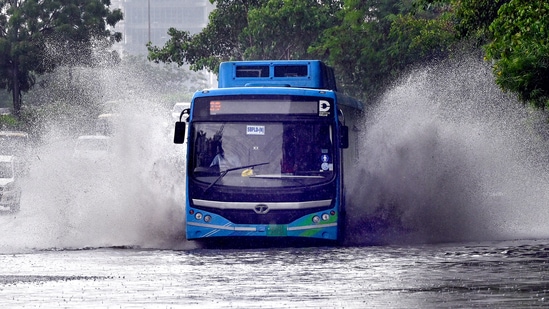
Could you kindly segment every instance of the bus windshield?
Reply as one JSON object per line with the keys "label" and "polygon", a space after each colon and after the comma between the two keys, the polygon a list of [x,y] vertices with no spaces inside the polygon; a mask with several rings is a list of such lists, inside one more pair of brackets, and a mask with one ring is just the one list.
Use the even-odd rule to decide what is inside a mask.
{"label": "bus windshield", "polygon": [[317,184],[331,180],[334,173],[333,156],[334,152],[333,131],[331,124],[305,121],[297,122],[196,122],[193,126],[191,165],[190,172],[192,177],[197,180],[218,185],[254,187],[277,187],[307,185]]}

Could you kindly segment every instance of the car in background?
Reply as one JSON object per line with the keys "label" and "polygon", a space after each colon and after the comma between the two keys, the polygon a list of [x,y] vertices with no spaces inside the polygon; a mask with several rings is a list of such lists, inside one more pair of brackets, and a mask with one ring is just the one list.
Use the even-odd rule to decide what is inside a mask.
{"label": "car in background", "polygon": [[21,156],[25,154],[29,147],[29,137],[28,133],[21,131],[0,131],[0,155],[12,155]]}
{"label": "car in background", "polygon": [[13,156],[0,155],[0,211],[13,213],[19,211],[20,207],[21,193],[21,188],[19,182],[19,175],[17,171],[18,166],[17,157]]}
{"label": "car in background", "polygon": [[172,119],[175,121],[179,121],[181,113],[184,109],[186,109],[190,108],[190,103],[188,102],[179,102],[175,103],[172,109]]}
{"label": "car in background", "polygon": [[18,131],[2,130],[0,133],[0,155],[17,157],[18,163],[20,165],[18,169],[19,172],[25,175],[29,173],[31,160],[31,145],[28,133],[23,131]]}
{"label": "car in background", "polygon": [[97,117],[95,125],[95,130],[97,135],[98,134],[108,136],[113,136],[115,132],[115,128],[116,122],[119,116],[115,113],[104,113],[106,114],[101,114]]}
{"label": "car in background", "polygon": [[111,156],[112,150],[112,146],[111,137],[102,135],[84,135],[78,137],[76,143],[73,154],[73,159],[81,159],[85,160],[98,161],[107,159]]}

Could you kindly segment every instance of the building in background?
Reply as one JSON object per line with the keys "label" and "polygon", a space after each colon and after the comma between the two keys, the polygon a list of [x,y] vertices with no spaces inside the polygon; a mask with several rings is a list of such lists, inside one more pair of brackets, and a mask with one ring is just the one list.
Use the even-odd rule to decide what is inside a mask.
{"label": "building in background", "polygon": [[173,27],[179,30],[189,31],[192,35],[198,33],[208,24],[208,17],[210,13],[215,7],[211,4],[209,0],[111,0],[111,9],[120,8],[124,14],[124,19],[116,25],[115,30],[121,32],[123,36],[122,41],[114,46],[118,51],[134,55],[147,55],[146,43],[151,42],[155,46],[162,47],[170,37],[167,33],[169,28]]}

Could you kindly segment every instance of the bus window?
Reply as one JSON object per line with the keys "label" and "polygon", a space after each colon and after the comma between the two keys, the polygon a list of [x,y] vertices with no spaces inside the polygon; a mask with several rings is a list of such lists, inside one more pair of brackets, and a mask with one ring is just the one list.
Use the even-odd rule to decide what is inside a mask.
{"label": "bus window", "polygon": [[304,77],[308,75],[308,66],[306,65],[280,65],[274,67],[274,76],[277,77]]}
{"label": "bus window", "polygon": [[242,66],[241,67],[240,65],[236,67],[236,77],[269,77],[269,67],[268,65]]}

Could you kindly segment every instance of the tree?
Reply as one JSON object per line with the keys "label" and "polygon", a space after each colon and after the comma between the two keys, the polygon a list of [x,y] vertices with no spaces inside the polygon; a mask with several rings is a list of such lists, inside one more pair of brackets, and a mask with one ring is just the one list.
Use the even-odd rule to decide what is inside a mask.
{"label": "tree", "polygon": [[310,44],[316,40],[322,31],[334,25],[337,20],[336,12],[340,9],[340,0],[311,1],[307,0],[210,0],[217,5],[209,18],[209,23],[203,31],[195,35],[171,28],[168,33],[171,37],[165,45],[161,48],[149,45],[149,59],[156,62],[173,62],[179,65],[190,64],[193,70],[207,69],[216,72],[220,62],[231,60],[256,59],[287,59],[307,57],[310,55],[307,50]]}
{"label": "tree", "polygon": [[325,57],[338,73],[340,86],[348,93],[366,100],[373,99],[383,91],[393,78],[394,70],[394,58],[390,55],[396,51],[391,48],[391,41],[390,34],[393,21],[402,13],[410,12],[412,8],[412,1],[405,1],[391,0],[387,1],[375,0],[345,0],[343,9],[339,11],[340,23],[324,31],[319,41],[311,47],[310,51],[320,58]]}
{"label": "tree", "polygon": [[301,59],[310,57],[308,49],[317,39],[322,31],[338,24],[339,20],[336,14],[341,8],[339,1],[322,1],[270,0],[263,6],[251,9],[248,13],[248,25],[243,30],[242,35],[249,43],[244,52],[244,58],[249,59]]}
{"label": "tree", "polygon": [[21,95],[32,88],[36,80],[36,74],[41,74],[52,71],[55,67],[69,62],[73,64],[83,63],[90,64],[93,52],[93,43],[103,41],[105,45],[121,39],[121,34],[108,30],[107,26],[114,27],[116,23],[122,19],[122,14],[120,10],[109,11],[110,0],[0,0],[0,68],[0,88],[6,89],[12,93],[13,107],[16,115],[19,115],[22,102]]}
{"label": "tree", "polygon": [[190,64],[191,69],[197,70],[207,69],[211,71],[217,71],[220,62],[226,60],[232,59],[239,60],[243,58],[244,49],[246,48],[247,42],[240,39],[242,31],[247,25],[248,13],[250,9],[263,5],[268,0],[210,0],[211,3],[215,3],[216,9],[210,14],[208,25],[198,34],[192,36],[189,32],[170,28],[168,34],[171,38],[165,43],[164,47],[161,48],[148,44],[149,56],[149,60],[157,62],[174,63],[179,65]]}
{"label": "tree", "polygon": [[487,43],[491,40],[491,34],[489,30],[489,26],[497,17],[499,8],[511,0],[452,0],[455,11],[455,17],[457,21],[456,29],[460,38],[465,39],[471,39],[475,41],[477,46],[481,46]]}
{"label": "tree", "polygon": [[493,36],[493,40],[488,45],[486,49],[487,58],[494,61],[494,71],[496,78],[496,83],[504,89],[517,93],[522,100],[530,103],[539,108],[549,108],[549,2],[544,1],[512,0],[500,7],[498,16],[491,24],[489,28]]}
{"label": "tree", "polygon": [[437,1],[437,3],[431,3],[427,6],[418,6],[408,12],[403,12],[392,19],[387,45],[387,54],[388,62],[391,66],[390,77],[393,78],[397,77],[410,66],[415,66],[446,58],[451,54],[453,47],[457,42],[455,28],[452,19],[451,8],[449,4],[442,1]]}

